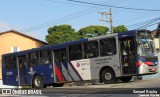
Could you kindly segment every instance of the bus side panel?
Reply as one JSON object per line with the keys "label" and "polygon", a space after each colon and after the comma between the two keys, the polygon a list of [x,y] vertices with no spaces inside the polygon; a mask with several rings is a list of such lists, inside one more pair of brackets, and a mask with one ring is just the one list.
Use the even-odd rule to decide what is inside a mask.
{"label": "bus side panel", "polygon": [[[5,85],[18,86],[18,72],[17,67],[12,68],[8,69],[6,69],[4,60],[4,56],[2,56],[2,76],[3,84]],[[11,64],[10,64],[6,66],[11,66]]]}
{"label": "bus side panel", "polygon": [[80,70],[82,69],[78,68],[77,69],[77,64],[76,63],[71,61],[71,62],[68,63],[68,69],[69,73],[68,71],[69,75],[69,81],[81,81],[82,79],[82,77],[80,75]]}
{"label": "bus side panel", "polygon": [[55,71],[56,77],[56,82],[64,82],[64,78],[62,72],[62,63],[60,62],[58,62],[54,64]]}
{"label": "bus side panel", "polygon": [[3,84],[5,85],[18,86],[18,74],[17,69],[8,70],[4,70],[3,68]]}
{"label": "bus side panel", "polygon": [[100,72],[102,69],[102,68],[107,66],[113,69],[115,73],[115,77],[119,77],[122,76],[121,67],[122,69],[121,62],[121,61],[119,57],[120,52],[119,47],[118,37],[115,37],[116,41],[116,47],[115,45],[116,49],[116,54],[112,55],[97,57],[98,58],[93,58],[89,61],[91,61],[90,65],[91,63],[91,78],[92,80],[96,79],[100,79]]}
{"label": "bus side panel", "polygon": [[54,83],[53,73],[53,69],[51,68],[53,68],[51,64],[46,64],[48,65],[43,65],[30,67],[26,70],[28,70],[27,81],[29,86],[30,85],[32,84],[33,77],[37,75],[40,75],[42,77],[44,84],[49,84]]}
{"label": "bus side panel", "polygon": [[90,60],[88,59],[83,59],[81,60],[71,61],[72,65],[72,68],[70,66],[70,70],[71,68],[72,70],[73,71],[69,73],[73,76],[71,77],[75,78],[76,77],[77,78],[76,81],[83,80],[91,80],[91,71],[90,67],[91,63],[90,65]]}
{"label": "bus side panel", "polygon": [[68,74],[68,62],[62,62],[62,73],[64,77],[64,81],[69,81]]}
{"label": "bus side panel", "polygon": [[121,75],[121,68],[120,70],[121,66],[120,68],[119,58],[118,54],[116,55],[103,57],[91,59],[91,65],[92,63],[91,68],[91,77],[92,81],[94,79],[100,79],[100,72],[102,69],[102,68],[107,66],[108,67],[112,68],[114,70],[115,74],[116,77],[120,77]]}

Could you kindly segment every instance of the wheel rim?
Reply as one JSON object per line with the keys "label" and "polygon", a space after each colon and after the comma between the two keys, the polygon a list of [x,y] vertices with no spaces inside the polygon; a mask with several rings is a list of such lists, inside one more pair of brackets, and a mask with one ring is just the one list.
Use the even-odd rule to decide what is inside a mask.
{"label": "wheel rim", "polygon": [[35,84],[36,86],[40,86],[41,85],[41,81],[40,78],[36,78],[35,80]]}
{"label": "wheel rim", "polygon": [[104,76],[106,80],[111,80],[112,78],[112,77],[111,73],[105,73],[105,76]]}

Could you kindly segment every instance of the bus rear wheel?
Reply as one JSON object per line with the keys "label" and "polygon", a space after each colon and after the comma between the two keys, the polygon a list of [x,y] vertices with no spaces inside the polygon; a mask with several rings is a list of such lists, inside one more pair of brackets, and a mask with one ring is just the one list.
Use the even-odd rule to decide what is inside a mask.
{"label": "bus rear wheel", "polygon": [[45,84],[44,86],[43,81],[41,77],[41,76],[38,75],[34,77],[33,80],[33,84],[32,82],[33,86],[32,84],[33,88],[45,88]]}
{"label": "bus rear wheel", "polygon": [[121,77],[120,80],[124,82],[129,82],[132,78],[132,76],[127,76],[129,77]]}
{"label": "bus rear wheel", "polygon": [[105,83],[106,84],[111,84],[115,83],[115,74],[113,70],[109,68],[102,70],[101,75],[101,81]]}

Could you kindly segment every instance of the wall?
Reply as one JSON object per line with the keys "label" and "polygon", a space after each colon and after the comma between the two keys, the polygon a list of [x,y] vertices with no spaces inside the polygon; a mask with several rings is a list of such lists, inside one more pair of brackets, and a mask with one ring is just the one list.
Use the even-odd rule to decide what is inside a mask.
{"label": "wall", "polygon": [[35,40],[21,35],[11,32],[9,33],[1,34],[0,37],[0,45],[1,43],[0,50],[0,79],[2,79],[2,75],[1,72],[2,74],[1,55],[3,54],[12,52],[11,51],[11,47],[15,46],[20,47],[20,50],[25,50],[34,48],[44,45],[42,42],[38,41]]}

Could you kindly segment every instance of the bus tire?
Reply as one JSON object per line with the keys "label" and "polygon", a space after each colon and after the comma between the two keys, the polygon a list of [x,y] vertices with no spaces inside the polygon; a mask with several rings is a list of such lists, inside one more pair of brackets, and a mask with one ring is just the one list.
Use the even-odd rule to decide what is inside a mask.
{"label": "bus tire", "polygon": [[55,83],[54,82],[53,87],[63,87],[64,83]]}
{"label": "bus tire", "polygon": [[33,83],[32,84],[33,88],[40,88],[38,89],[43,88],[45,88],[47,86],[43,84],[43,80],[42,80],[41,76],[37,75],[33,78]]}
{"label": "bus tire", "polygon": [[129,77],[121,77],[120,80],[124,82],[129,82],[132,78],[132,76],[127,76]]}
{"label": "bus tire", "polygon": [[105,83],[106,84],[111,84],[115,83],[115,74],[113,70],[109,68],[105,68],[107,69],[102,70],[101,75],[101,81]]}

